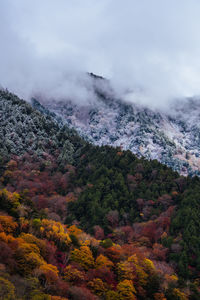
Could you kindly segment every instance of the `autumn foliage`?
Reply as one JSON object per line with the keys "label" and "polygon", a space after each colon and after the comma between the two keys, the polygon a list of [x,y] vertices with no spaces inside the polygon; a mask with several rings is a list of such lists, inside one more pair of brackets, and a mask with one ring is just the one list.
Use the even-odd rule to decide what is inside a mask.
{"label": "autumn foliage", "polygon": [[[135,162],[128,172],[124,169],[127,165],[129,154],[124,158],[124,152],[119,152],[115,154],[114,150],[109,150],[118,169],[100,166],[95,170],[86,154],[81,158],[80,167],[75,167],[69,164],[59,167],[55,156],[43,153],[43,159],[26,154],[20,157],[15,157],[7,163],[2,171],[0,193],[0,299],[45,299],[62,300],[66,299],[95,300],[99,299],[112,300],[144,300],[173,300],[198,299],[200,286],[198,278],[200,269],[197,257],[197,249],[193,246],[191,255],[187,253],[188,246],[184,241],[185,236],[194,246],[196,239],[191,238],[196,232],[196,222],[192,222],[190,227],[183,234],[179,229],[179,223],[184,221],[178,213],[176,217],[177,208],[185,183],[183,179],[176,181],[176,175],[172,174],[173,180],[170,179],[170,170],[165,174],[162,168],[156,184],[151,181],[156,175],[148,165],[144,167],[141,163]],[[111,164],[111,160],[107,160],[105,164]],[[184,210],[184,216],[190,218]],[[183,280],[187,277],[187,285]]]}

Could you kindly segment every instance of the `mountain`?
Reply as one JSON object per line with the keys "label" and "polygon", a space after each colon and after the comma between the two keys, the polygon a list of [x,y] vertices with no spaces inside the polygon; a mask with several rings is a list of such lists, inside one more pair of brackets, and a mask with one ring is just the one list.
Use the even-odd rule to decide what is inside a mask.
{"label": "mountain", "polygon": [[20,156],[26,153],[40,157],[47,155],[55,155],[62,166],[67,162],[72,163],[77,156],[81,148],[86,143],[83,139],[79,137],[75,131],[63,125],[61,121],[55,117],[55,115],[51,113],[42,114],[37,110],[33,109],[31,105],[20,99],[15,95],[7,91],[1,90],[0,94],[0,159],[9,160],[13,155]]}
{"label": "mountain", "polygon": [[144,157],[148,159],[156,159],[183,175],[200,175],[200,103],[199,99],[188,99],[176,100],[169,108],[166,112],[154,109],[138,104],[125,102],[115,96],[110,86],[108,81],[93,74],[90,74],[94,89],[95,99],[92,103],[83,105],[67,99],[60,101],[45,101],[38,99],[42,106],[40,107],[38,102],[33,100],[33,106],[44,113],[44,106],[46,109],[46,113],[52,112],[56,117],[61,119],[68,127],[73,128],[86,140],[96,145],[104,145],[119,146],[125,150],[130,150],[139,157]]}
{"label": "mountain", "polygon": [[60,299],[85,300],[110,299],[173,300],[200,300],[200,287],[198,278],[200,273],[200,205],[199,201],[200,189],[200,178],[196,176],[192,177],[184,177],[156,160],[150,160],[139,158],[130,151],[115,147],[94,145],[85,141],[72,129],[68,128],[62,119],[35,100],[34,105],[37,109],[7,91],[0,91],[0,123],[1,127],[0,170],[0,299],[42,299],[53,300]]}

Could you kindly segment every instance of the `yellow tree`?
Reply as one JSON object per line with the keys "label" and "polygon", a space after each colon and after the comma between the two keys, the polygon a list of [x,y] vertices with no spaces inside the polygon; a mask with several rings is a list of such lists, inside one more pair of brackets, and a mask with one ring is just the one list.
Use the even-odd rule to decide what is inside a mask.
{"label": "yellow tree", "polygon": [[148,274],[144,271],[144,267],[141,265],[141,261],[138,258],[136,254],[132,255],[132,256],[128,258],[128,262],[129,262],[133,263],[137,277],[137,278],[139,285],[144,286],[146,285],[148,277]]}
{"label": "yellow tree", "polygon": [[71,260],[76,262],[80,264],[85,270],[87,270],[94,267],[94,259],[91,251],[89,247],[84,245],[85,246],[81,246],[80,249],[74,249],[71,253]]}
{"label": "yellow tree", "polygon": [[75,235],[77,238],[83,231],[76,226],[77,225],[73,225],[68,228],[67,229],[68,233],[71,234]]}
{"label": "yellow tree", "polygon": [[99,278],[94,278],[92,281],[88,282],[88,286],[96,295],[101,296],[103,297],[106,293],[108,289],[105,283]]}
{"label": "yellow tree", "polygon": [[41,222],[40,231],[42,237],[53,241],[60,247],[64,250],[66,250],[70,244],[71,242],[71,240],[64,225],[63,225],[59,222],[52,220],[43,219]]}
{"label": "yellow tree", "polygon": [[126,261],[125,262],[121,262],[117,264],[117,272],[119,280],[129,279],[132,280],[136,277],[135,271],[135,267],[134,267],[133,263]]}
{"label": "yellow tree", "polygon": [[12,217],[10,216],[0,215],[0,231],[5,231],[3,232],[10,234],[8,233],[13,233],[16,229],[18,225],[16,224],[18,223],[14,222]]}
{"label": "yellow tree", "polygon": [[125,280],[121,282],[117,285],[118,299],[121,300],[135,300],[137,299],[135,295],[133,294],[137,292],[136,291],[131,280]]}
{"label": "yellow tree", "polygon": [[17,262],[18,271],[22,274],[25,275],[29,275],[34,269],[39,267],[40,266],[45,263],[45,262],[42,257],[41,257],[39,248],[35,245],[34,244],[30,244],[23,242],[22,245],[21,243],[15,253],[15,257]]}
{"label": "yellow tree", "polygon": [[57,267],[50,264],[44,263],[39,268],[34,271],[36,272],[34,272],[37,277],[41,277],[43,278],[45,287],[46,287],[52,284],[55,284],[58,279],[58,271]]}
{"label": "yellow tree", "polygon": [[173,291],[173,293],[172,293],[175,299],[183,300],[187,300],[188,298],[186,295],[177,288],[174,288]]}
{"label": "yellow tree", "polygon": [[108,259],[108,258],[101,254],[96,258],[96,262],[95,265],[97,269],[103,267],[108,267],[109,269],[113,267],[114,266],[113,262]]}
{"label": "yellow tree", "polygon": [[45,241],[44,241],[40,239],[39,239],[33,235],[31,234],[27,234],[23,233],[20,235],[20,239],[21,237],[26,243],[36,245],[38,248],[40,252],[40,254],[44,257],[46,253],[46,245]]}
{"label": "yellow tree", "polygon": [[119,295],[116,291],[110,290],[108,291],[107,292],[105,298],[107,300],[119,300]]}
{"label": "yellow tree", "polygon": [[8,280],[2,277],[0,277],[0,299],[5,300],[12,300],[16,299],[15,296],[15,289],[13,284]]}
{"label": "yellow tree", "polygon": [[70,265],[68,265],[64,270],[64,272],[63,279],[68,282],[79,283],[84,281],[85,273],[81,271],[74,267]]}

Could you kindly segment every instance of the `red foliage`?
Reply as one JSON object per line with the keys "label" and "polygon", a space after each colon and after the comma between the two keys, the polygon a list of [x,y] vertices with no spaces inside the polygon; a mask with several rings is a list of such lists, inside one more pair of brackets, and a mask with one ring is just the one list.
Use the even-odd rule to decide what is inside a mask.
{"label": "red foliage", "polygon": [[39,210],[42,209],[47,208],[48,206],[48,200],[46,196],[42,195],[38,195],[34,197],[32,197],[32,199],[36,206]]}
{"label": "red foliage", "polygon": [[143,228],[142,233],[141,235],[149,238],[149,239],[152,243],[156,241],[156,233],[157,227],[155,222],[151,221],[147,222],[145,226]]}
{"label": "red foliage", "polygon": [[13,257],[13,253],[14,253],[12,249],[5,243],[4,242],[0,242],[0,262],[4,264],[8,265],[13,269],[16,264],[14,259]]}
{"label": "red foliage", "polygon": [[95,278],[99,278],[103,281],[104,281],[108,284],[114,287],[118,284],[117,283],[115,280],[115,276],[113,272],[106,267],[100,267],[102,268],[98,268],[98,270],[94,269],[92,269],[88,271],[87,276],[89,281],[93,280]]}
{"label": "red foliage", "polygon": [[53,242],[50,242],[46,240],[45,251],[45,257],[44,257],[47,262],[48,263],[53,265],[57,265],[56,257],[55,253],[56,255],[57,248],[54,244]]}
{"label": "red foliage", "polygon": [[65,252],[57,251],[56,255],[57,265],[61,271],[63,271],[67,264],[69,259],[69,255]]}
{"label": "red foliage", "polygon": [[121,252],[120,250],[113,246],[109,248],[108,247],[105,251],[105,254],[108,258],[114,262],[118,262],[120,260]]}
{"label": "red foliage", "polygon": [[97,240],[103,240],[104,238],[104,231],[101,227],[97,225],[98,226],[94,226],[94,235]]}
{"label": "red foliage", "polygon": [[56,281],[55,290],[55,294],[63,297],[66,297],[67,293],[68,295],[69,289],[69,285],[64,281],[60,279]]}
{"label": "red foliage", "polygon": [[108,221],[110,226],[113,227],[113,228],[118,226],[119,218],[119,214],[117,210],[112,210],[114,211],[110,211],[106,216],[106,217]]}
{"label": "red foliage", "polygon": [[83,287],[72,286],[74,287],[70,287],[69,292],[69,296],[70,294],[71,299],[78,300],[97,300],[97,297],[92,294],[87,288]]}
{"label": "red foliage", "polygon": [[134,235],[134,231],[132,227],[130,226],[124,226],[120,228],[122,229],[121,230],[124,234],[125,239],[124,240],[125,243],[129,243],[132,242]]}
{"label": "red foliage", "polygon": [[155,258],[155,259],[160,260],[166,260],[166,256],[169,250],[166,248],[164,248],[161,244],[157,244],[157,243],[153,245],[153,250],[152,252]]}

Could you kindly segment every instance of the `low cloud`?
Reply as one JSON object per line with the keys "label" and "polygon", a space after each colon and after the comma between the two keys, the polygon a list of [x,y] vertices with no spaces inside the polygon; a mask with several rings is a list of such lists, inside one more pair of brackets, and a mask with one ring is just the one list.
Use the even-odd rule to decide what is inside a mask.
{"label": "low cloud", "polygon": [[83,103],[91,102],[94,96],[89,78],[85,72],[93,72],[110,79],[117,94],[125,100],[144,103],[156,107],[165,106],[171,99],[191,96],[200,94],[200,41],[199,37],[200,27],[200,21],[199,17],[200,5],[199,1],[193,0],[162,1],[158,0],[129,0],[125,1],[117,0],[73,0],[45,0],[41,1],[21,0],[1,0],[0,7],[0,34],[1,38],[0,55],[0,85],[16,93],[20,96],[28,100],[31,96],[40,95],[46,98],[62,99],[66,98]]}

